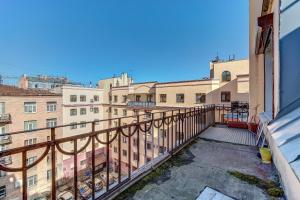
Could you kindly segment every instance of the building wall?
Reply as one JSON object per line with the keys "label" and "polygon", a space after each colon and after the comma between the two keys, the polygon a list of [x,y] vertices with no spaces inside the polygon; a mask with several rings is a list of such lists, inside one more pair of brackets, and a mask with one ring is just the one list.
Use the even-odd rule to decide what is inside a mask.
{"label": "building wall", "polygon": [[264,59],[263,55],[256,55],[255,51],[256,47],[257,32],[259,28],[257,24],[257,19],[261,14],[262,4],[263,0],[249,0],[249,15],[250,13],[249,22],[249,78],[250,86],[249,84],[250,94],[249,102],[250,112],[250,117],[254,116],[258,121],[258,114],[264,111]]}
{"label": "building wall", "polygon": [[[96,120],[103,120],[103,105],[102,107],[103,99],[103,89],[93,88],[77,87],[63,86],[62,89],[63,101],[62,99],[63,104],[62,108],[63,124],[67,124],[85,122],[90,122]],[[63,129],[63,137],[68,137],[72,136],[91,132],[92,128],[92,122],[83,127],[79,124],[75,129],[71,129],[71,126],[65,127]],[[73,173],[72,168],[74,167],[72,162],[73,158],[67,155],[63,155],[63,164],[64,174],[67,176]],[[78,170],[86,169],[86,152],[91,151],[91,144],[86,149],[86,150],[78,155]],[[63,144],[63,149],[69,152],[74,149],[74,143],[67,143]],[[83,147],[87,141],[87,137],[78,141],[78,148]],[[97,123],[94,130],[99,130],[103,129],[103,123]],[[70,100],[71,95],[77,95],[77,102],[71,102]],[[77,110],[77,114],[72,117],[70,113],[72,109]],[[82,102],[80,100],[80,95],[84,95],[86,97],[86,101]],[[82,115],[80,112],[80,108],[86,109],[86,114]],[[99,100],[95,102],[94,97],[95,95],[98,96]],[[95,113],[94,108],[98,108],[99,112]],[[102,148],[102,145],[99,145],[98,148]]]}
{"label": "building wall", "polygon": [[[157,106],[181,107],[191,107],[203,105],[204,104],[197,104],[196,101],[196,93],[202,93],[209,94],[212,90],[212,84],[217,84],[219,83],[215,83],[211,80],[201,80],[199,81],[189,81],[183,82],[165,83],[161,83],[156,85],[156,98]],[[181,103],[176,102],[176,94],[184,94],[184,101],[185,102]],[[167,98],[167,102],[160,102],[160,95],[162,94],[166,94]],[[211,102],[211,98],[208,94],[206,97],[206,104],[210,104],[208,103]]]}
{"label": "building wall", "polygon": [[[6,125],[6,132],[24,131],[24,121],[37,120],[37,128],[46,128],[46,119],[56,118],[59,126],[62,122],[62,100],[61,96],[24,96],[20,97],[12,96],[0,96],[0,102],[5,102],[5,107],[6,113],[10,114],[12,120],[11,124]],[[47,161],[47,157],[38,164],[38,165],[28,170],[28,176],[37,175],[37,185],[28,189],[29,196],[37,193],[41,193],[50,190],[51,182],[47,180],[47,170],[51,170],[51,165]],[[43,142],[47,141],[50,136],[50,131],[36,131],[38,132],[16,134],[12,136],[12,143],[7,145],[8,149],[24,146],[25,140],[33,139],[35,138],[37,143]],[[16,180],[21,183],[22,177],[21,173],[7,173],[7,176],[0,178],[0,185],[6,185],[7,195],[6,199],[12,199],[17,198],[21,199],[21,190],[22,184],[19,188],[15,188]],[[24,102],[36,102],[37,109],[37,113],[24,113]],[[20,154],[12,156],[12,164],[7,167],[21,167],[22,159]],[[53,102],[53,101],[57,102],[57,110],[54,112],[47,112],[47,102]],[[58,178],[61,174],[62,168],[62,157],[57,153],[57,170]],[[43,151],[28,151],[27,158],[35,156],[38,158],[42,155]],[[56,132],[57,138],[62,135],[61,130]]]}

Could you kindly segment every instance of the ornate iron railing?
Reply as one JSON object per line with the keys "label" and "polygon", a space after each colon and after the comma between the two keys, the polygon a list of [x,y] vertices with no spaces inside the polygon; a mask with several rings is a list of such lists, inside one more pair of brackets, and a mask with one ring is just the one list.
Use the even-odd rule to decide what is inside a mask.
{"label": "ornate iron railing", "polygon": [[7,123],[11,122],[11,115],[9,114],[0,114],[0,123]]}
{"label": "ornate iron railing", "polygon": [[[22,134],[32,134],[41,132],[49,140],[26,146],[20,146],[0,152],[0,158],[12,157],[13,166],[7,166],[0,163],[0,170],[8,173],[12,176],[16,176],[15,173],[21,173],[20,177],[21,181],[19,195],[25,200],[34,196],[44,195],[45,199],[107,199],[118,193],[132,182],[137,180],[153,168],[168,159],[174,154],[190,142],[202,132],[210,126],[217,122],[224,123],[230,122],[225,120],[224,115],[233,112],[230,107],[210,105],[209,106],[193,108],[185,108],[155,113],[153,113],[150,119],[139,116],[110,119],[109,121],[116,120],[118,126],[111,128],[103,128],[107,120],[79,123],[78,126],[84,124],[88,131],[81,134],[64,137],[62,131],[75,125],[66,125],[23,132],[7,133],[13,137]],[[40,173],[43,169],[45,159],[48,164],[47,178],[49,182],[46,181],[44,186],[39,185],[35,190],[33,185],[42,180],[32,176],[28,177],[32,172],[32,168],[36,169]],[[40,154],[33,162],[29,162],[28,156],[36,152]],[[84,167],[82,167],[83,160],[79,161],[82,154],[86,154]],[[237,114],[248,113],[248,110],[239,110]],[[73,173],[71,175],[66,172],[69,165],[71,166],[69,172]],[[16,193],[15,191],[7,191],[6,194],[11,194]],[[14,166],[14,160],[20,166]],[[41,167],[33,168],[41,164]],[[122,124],[125,120],[127,124]],[[127,123],[130,118],[131,122]],[[63,170],[58,168],[59,165]]]}

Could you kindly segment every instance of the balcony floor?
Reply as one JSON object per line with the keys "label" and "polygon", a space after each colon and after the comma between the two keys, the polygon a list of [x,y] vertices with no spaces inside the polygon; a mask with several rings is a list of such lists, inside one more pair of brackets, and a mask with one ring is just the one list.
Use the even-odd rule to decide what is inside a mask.
{"label": "balcony floor", "polygon": [[228,171],[236,170],[243,173],[253,175],[265,180],[275,180],[277,176],[273,165],[269,164],[262,164],[259,158],[257,158],[257,148],[253,146],[240,145],[208,140],[197,138],[189,147],[184,149],[166,163],[171,163],[169,168],[164,169],[162,174],[147,181],[144,186],[138,185],[142,183],[137,181],[137,190],[133,190],[134,186],[120,195],[115,199],[156,200],[185,200],[196,199],[204,188],[208,186],[227,195],[237,199],[251,200],[258,199],[262,200],[270,198],[266,192],[259,188],[242,181],[230,175]]}

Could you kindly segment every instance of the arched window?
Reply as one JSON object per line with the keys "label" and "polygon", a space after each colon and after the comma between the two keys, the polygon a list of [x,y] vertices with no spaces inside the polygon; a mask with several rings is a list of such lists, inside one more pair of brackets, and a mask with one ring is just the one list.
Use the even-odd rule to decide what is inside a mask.
{"label": "arched window", "polygon": [[231,73],[229,71],[226,71],[222,72],[222,81],[231,81]]}

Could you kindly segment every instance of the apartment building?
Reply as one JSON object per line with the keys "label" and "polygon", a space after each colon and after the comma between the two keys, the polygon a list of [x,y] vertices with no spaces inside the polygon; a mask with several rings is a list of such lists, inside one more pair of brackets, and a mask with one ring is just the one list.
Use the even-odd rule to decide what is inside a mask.
{"label": "apartment building", "polygon": [[29,76],[25,74],[21,76],[19,82],[19,87],[25,89],[37,89],[50,90],[54,88],[60,87],[65,85],[78,86],[83,86],[81,85],[83,84],[72,81],[71,81],[65,77],[57,77],[44,75],[30,76]]}
{"label": "apartment building", "polygon": [[[127,124],[137,120],[135,116],[142,115],[138,120],[148,120],[154,113],[161,112],[176,108],[187,108],[209,104],[216,104],[229,105],[233,102],[238,102],[249,103],[249,60],[237,60],[223,61],[218,59],[210,62],[210,78],[194,80],[167,82],[150,82],[134,83],[128,84],[130,81],[123,85],[118,85],[112,84],[113,79],[99,80],[99,87],[104,89],[104,97],[103,112],[104,118],[110,119],[107,123],[105,127],[114,127]],[[133,169],[146,163],[158,154],[163,152],[163,147],[160,142],[163,141],[166,134],[156,129],[151,129],[148,133],[143,135],[139,138],[140,142],[136,141],[139,140],[135,134],[132,140],[134,143],[131,157]],[[116,142],[111,145],[112,159],[114,163],[113,166],[118,166],[119,155],[121,150],[121,164],[122,171],[126,171],[128,160],[128,141],[122,136],[121,149],[118,149],[118,143]],[[137,148],[138,142],[141,149],[147,149],[147,152],[141,152],[137,155]],[[121,122],[118,118],[122,118]],[[146,144],[147,148],[143,148]]]}
{"label": "apartment building", "polygon": [[[89,133],[92,129],[92,123],[85,123],[87,122],[98,121],[103,119],[103,109],[102,105],[103,101],[103,90],[98,88],[81,87],[71,86],[64,86],[59,89],[62,95],[62,120],[63,124],[71,124],[71,126],[63,127],[63,137],[68,137],[80,134]],[[73,175],[74,161],[74,157],[67,155],[63,155],[63,172],[65,177],[69,177]],[[92,149],[90,144],[83,152],[78,154],[77,158],[78,162],[78,171],[86,169],[88,162],[88,155]],[[62,145],[65,151],[71,152],[74,148],[74,143],[67,143]],[[77,142],[77,148],[79,149],[85,145],[88,140],[84,138]],[[102,122],[95,122],[95,131],[100,130],[104,127]],[[97,156],[104,156],[102,150],[96,150],[100,154]],[[96,149],[101,149],[103,146],[97,143]]]}
{"label": "apartment building", "polygon": [[249,47],[250,69],[250,114],[260,121],[259,135],[266,140],[265,144],[270,148],[274,162],[279,172],[281,181],[284,187],[287,199],[299,199],[300,194],[299,190],[300,186],[300,161],[299,157],[300,153],[300,137],[299,133],[300,123],[299,119],[300,107],[300,93],[298,87],[300,70],[299,66],[300,60],[298,53],[300,50],[300,14],[300,2],[287,0],[258,0],[254,1],[250,1],[250,43]]}
{"label": "apartment building", "polygon": [[[62,121],[62,96],[60,95],[41,90],[29,90],[17,88],[12,86],[0,85],[0,134],[11,132],[32,130],[36,129],[61,125]],[[36,166],[31,168],[27,171],[27,176],[28,194],[31,199],[41,197],[44,193],[48,191],[51,184],[51,161],[51,155],[49,154],[40,162],[38,170]],[[25,146],[46,141],[50,139],[50,132],[45,130],[45,131],[22,133],[14,135],[0,136],[0,147],[1,151],[8,149]],[[7,199],[22,199],[22,174],[19,172],[6,172],[0,171],[0,197]],[[20,154],[3,157],[0,163],[10,168],[17,168],[22,167],[22,155]],[[28,151],[26,159],[27,165],[34,163],[41,156],[43,152],[38,151]],[[62,167],[62,158],[57,155],[57,175],[60,176]],[[62,133],[58,131],[56,134],[59,137]]]}

